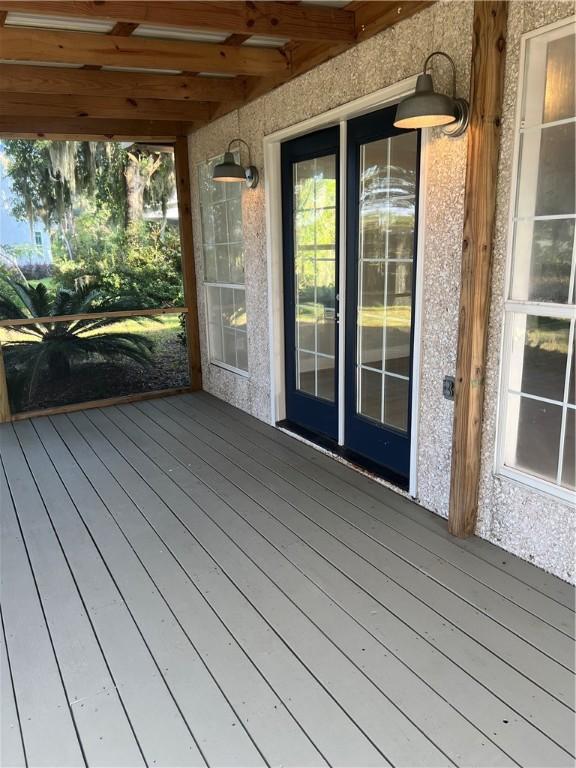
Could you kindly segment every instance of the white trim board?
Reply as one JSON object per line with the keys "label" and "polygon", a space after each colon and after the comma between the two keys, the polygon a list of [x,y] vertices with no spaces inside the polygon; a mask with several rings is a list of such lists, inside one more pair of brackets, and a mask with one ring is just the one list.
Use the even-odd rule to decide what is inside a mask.
{"label": "white trim board", "polygon": [[[270,340],[270,374],[271,400],[270,423],[274,425],[285,418],[284,365],[284,328],[283,305],[281,173],[281,143],[324,128],[339,125],[341,144],[346,145],[346,125],[348,120],[392,104],[413,92],[416,82],[416,75],[271,134],[264,138],[265,196],[267,244],[268,308]],[[427,132],[422,131],[420,169],[419,210],[417,237],[417,267],[415,301],[412,389],[412,415],[409,495],[417,496],[417,461],[419,410],[423,264],[425,251],[424,228],[426,197]],[[340,315],[343,321],[345,314],[346,218],[346,196],[340,195]],[[339,374],[340,392],[343,392],[344,338],[344,321],[339,324]],[[340,396],[339,411],[339,444],[344,443],[344,398]],[[345,190],[346,178],[346,152],[340,152],[340,187]]]}

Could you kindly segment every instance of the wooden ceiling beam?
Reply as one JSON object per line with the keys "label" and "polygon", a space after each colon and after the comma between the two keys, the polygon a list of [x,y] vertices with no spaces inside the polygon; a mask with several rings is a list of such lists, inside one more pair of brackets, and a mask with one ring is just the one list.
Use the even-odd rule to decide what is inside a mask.
{"label": "wooden ceiling beam", "polygon": [[419,0],[410,0],[410,2],[402,2],[387,0],[355,0],[345,7],[354,13],[356,33],[356,38],[358,42],[369,38],[400,21],[406,19],[434,3]]}
{"label": "wooden ceiling beam", "polygon": [[112,30],[108,33],[112,36],[129,36],[136,30],[139,25],[138,23],[126,22],[116,22]]}
{"label": "wooden ceiling beam", "polygon": [[[272,73],[265,77],[251,79],[247,84],[246,101],[252,100],[348,50],[353,45],[334,41],[329,44],[317,42],[290,42],[283,49],[291,62],[290,72]],[[364,2],[352,2],[346,6],[354,15],[359,39],[366,39],[408,18],[434,4],[434,0],[413,0],[404,3],[374,0]]]}
{"label": "wooden ceiling beam", "polygon": [[298,40],[319,40],[353,42],[355,38],[355,26],[353,14],[346,10],[319,6],[297,5],[285,2],[271,2],[264,0],[256,2],[177,2],[170,0],[151,2],[142,2],[138,0],[101,0],[94,2],[47,0],[0,0],[0,10],[105,20],[219,31],[237,34],[274,36]]}
{"label": "wooden ceiling beam", "polygon": [[0,116],[37,116],[73,118],[84,119],[103,118],[135,120],[176,121],[191,123],[206,123],[211,115],[210,103],[201,102],[189,102],[134,98],[115,98],[107,96],[67,96],[63,98],[56,95],[7,93],[0,91]]}
{"label": "wooden ceiling beam", "polygon": [[142,94],[151,99],[191,101],[228,102],[242,102],[245,95],[245,84],[239,79],[204,78],[182,75],[160,75],[144,73],[99,71],[53,67],[22,66],[17,64],[0,64],[0,91],[7,93],[29,93],[71,95],[91,97],[96,96],[103,96],[115,98],[138,98]]}
{"label": "wooden ceiling beam", "polygon": [[[117,22],[109,33],[106,34],[121,36],[130,36],[134,30],[138,27],[138,24],[122,22]],[[83,68],[86,69],[97,70],[101,69],[101,66],[93,64],[85,64]]]}
{"label": "wooden ceiling beam", "polygon": [[0,116],[0,138],[48,138],[56,140],[135,140],[153,143],[172,143],[177,136],[189,134],[193,126],[180,122],[133,120],[92,119],[40,117],[12,116],[8,117]]}
{"label": "wooden ceiling beam", "polygon": [[1,27],[0,32],[0,50],[2,59],[13,61],[40,61],[53,63],[90,64],[105,66],[134,67],[251,75],[265,75],[286,72],[290,69],[289,58],[282,50],[151,38],[115,36],[81,32],[27,28]]}

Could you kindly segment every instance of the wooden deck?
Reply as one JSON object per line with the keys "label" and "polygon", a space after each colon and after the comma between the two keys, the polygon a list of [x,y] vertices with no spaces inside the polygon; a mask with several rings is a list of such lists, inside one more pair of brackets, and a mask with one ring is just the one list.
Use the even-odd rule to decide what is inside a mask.
{"label": "wooden deck", "polygon": [[573,764],[574,592],[568,585],[478,539],[458,541],[447,536],[445,522],[324,455],[204,393],[4,425],[0,428],[2,544],[2,762],[4,766],[383,766],[567,766]]}

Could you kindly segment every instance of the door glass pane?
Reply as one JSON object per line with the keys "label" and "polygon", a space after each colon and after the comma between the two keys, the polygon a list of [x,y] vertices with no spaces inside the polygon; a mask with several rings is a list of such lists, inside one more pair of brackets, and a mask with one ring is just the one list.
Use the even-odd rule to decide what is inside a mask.
{"label": "door glass pane", "polygon": [[335,382],[333,358],[328,358],[324,356],[318,355],[316,359],[317,383],[316,395],[326,400],[334,401],[335,393]]}
{"label": "door glass pane", "polygon": [[298,389],[309,394],[316,395],[316,355],[300,351],[298,354]]}
{"label": "door glass pane", "polygon": [[383,349],[383,328],[384,298],[386,267],[386,262],[363,261],[360,265],[360,299],[358,309],[358,329],[360,364],[380,370],[382,369]]}
{"label": "door glass pane", "polygon": [[358,308],[358,326],[357,365],[360,370],[356,412],[400,431],[407,431],[409,407],[413,278],[412,266],[415,243],[415,199],[417,184],[417,132],[411,132],[361,145],[360,157]]}
{"label": "door glass pane", "polygon": [[385,367],[387,372],[403,375],[408,377],[410,372],[410,355],[412,316],[412,262],[389,261],[387,265],[386,296],[386,309],[384,317],[384,329],[386,337],[385,356]]}
{"label": "door glass pane", "polygon": [[336,242],[337,238],[336,195],[336,158],[334,154],[295,163],[293,167],[294,236],[295,254],[295,322],[297,389],[320,398],[331,401],[335,401],[336,319]]}
{"label": "door glass pane", "polygon": [[336,340],[336,318],[335,295],[336,276],[335,271],[335,257],[330,258],[316,258],[316,284],[318,308],[316,320],[316,344],[318,353],[329,356],[332,360],[335,356]]}
{"label": "door glass pane", "polygon": [[409,384],[408,379],[386,375],[384,381],[384,424],[406,432],[408,420],[408,396]]}
{"label": "door glass pane", "polygon": [[[390,197],[398,203],[402,203],[403,215],[413,218],[414,209],[413,205],[417,182],[417,140],[415,131],[384,140],[390,142]],[[394,210],[393,220],[400,218],[399,210]]]}
{"label": "door glass pane", "polygon": [[381,373],[363,368],[360,369],[359,396],[360,405],[359,412],[364,416],[381,423],[382,418],[382,381],[383,377]]}

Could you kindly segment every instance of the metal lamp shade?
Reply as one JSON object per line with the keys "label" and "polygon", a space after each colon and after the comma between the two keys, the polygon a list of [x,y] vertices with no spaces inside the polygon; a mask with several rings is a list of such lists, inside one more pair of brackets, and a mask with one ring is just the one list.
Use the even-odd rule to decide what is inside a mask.
{"label": "metal lamp shade", "polygon": [[434,91],[431,74],[421,74],[418,78],[414,94],[406,98],[398,105],[394,125],[399,128],[414,129],[447,125],[457,120],[457,111],[454,99],[448,96]]}
{"label": "metal lamp shade", "polygon": [[212,177],[214,181],[225,182],[246,182],[246,171],[240,164],[236,162],[233,153],[227,151],[224,155],[223,162],[215,166],[214,168]]}

